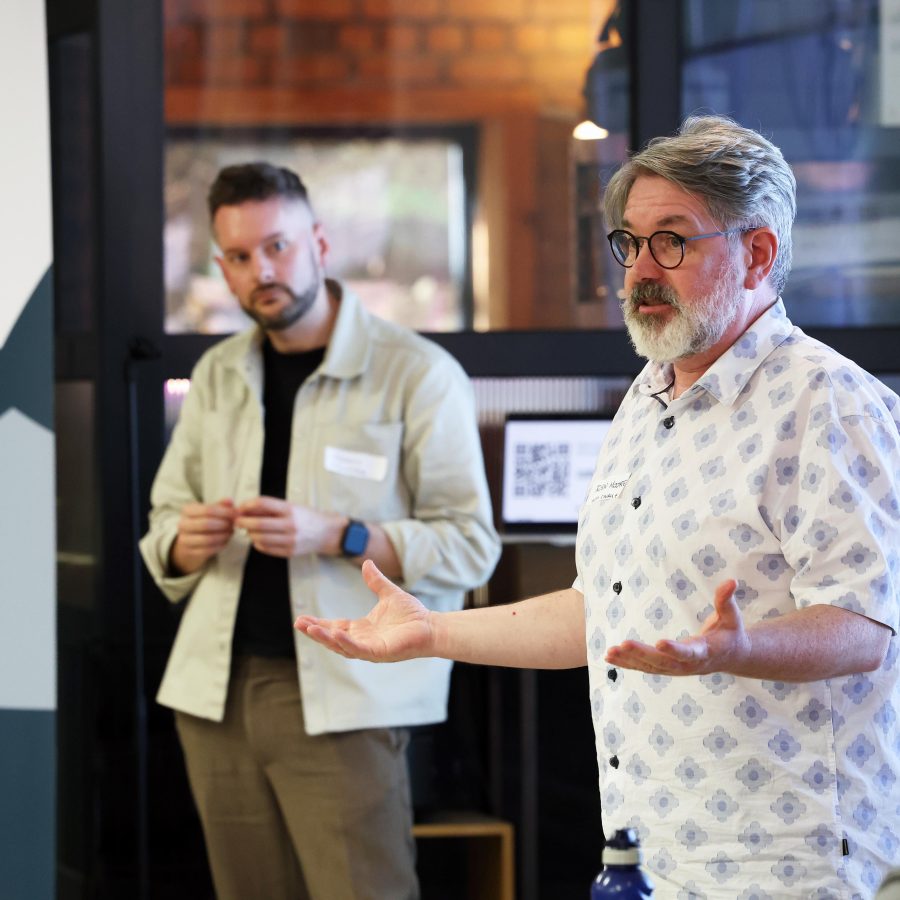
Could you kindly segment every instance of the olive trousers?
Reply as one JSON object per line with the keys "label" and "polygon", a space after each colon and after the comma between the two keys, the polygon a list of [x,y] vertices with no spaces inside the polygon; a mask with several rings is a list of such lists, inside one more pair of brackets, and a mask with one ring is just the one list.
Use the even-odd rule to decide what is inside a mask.
{"label": "olive trousers", "polygon": [[217,900],[418,900],[409,780],[405,752],[409,735],[403,728],[370,729],[310,736],[305,733],[295,661],[247,656],[235,662],[223,722],[218,723],[176,711],[176,726],[183,750],[190,784],[202,825]]}

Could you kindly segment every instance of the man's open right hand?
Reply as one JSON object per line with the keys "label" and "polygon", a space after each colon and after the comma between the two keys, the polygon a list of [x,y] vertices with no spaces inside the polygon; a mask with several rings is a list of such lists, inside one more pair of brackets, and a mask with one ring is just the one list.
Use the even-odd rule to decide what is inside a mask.
{"label": "man's open right hand", "polygon": [[434,647],[433,614],[417,599],[401,589],[383,575],[371,560],[366,560],[362,567],[362,574],[367,586],[378,596],[378,602],[365,617],[354,620],[328,620],[303,614],[295,620],[295,628],[329,649],[345,657],[377,662],[391,662],[432,655]]}

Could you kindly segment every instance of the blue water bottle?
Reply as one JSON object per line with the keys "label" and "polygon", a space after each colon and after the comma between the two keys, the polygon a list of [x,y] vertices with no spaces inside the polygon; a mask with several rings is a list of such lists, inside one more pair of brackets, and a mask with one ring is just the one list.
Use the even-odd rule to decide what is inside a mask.
{"label": "blue water bottle", "polygon": [[652,882],[641,868],[642,855],[634,829],[619,829],[606,844],[602,854],[603,869],[591,885],[590,900],[643,900],[651,897],[654,889]]}

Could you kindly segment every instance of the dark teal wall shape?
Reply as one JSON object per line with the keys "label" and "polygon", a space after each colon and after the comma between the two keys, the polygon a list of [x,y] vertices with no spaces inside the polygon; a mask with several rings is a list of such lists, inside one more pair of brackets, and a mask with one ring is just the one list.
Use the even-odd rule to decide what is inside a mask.
{"label": "dark teal wall shape", "polygon": [[51,266],[43,275],[0,351],[0,416],[10,408],[17,408],[25,415],[52,431],[54,427],[53,418],[53,367],[52,363],[53,341],[53,282]]}
{"label": "dark teal wall shape", "polygon": [[55,897],[55,837],[54,832],[55,812],[55,711],[0,709],[0,769],[4,774],[0,799],[0,895],[7,900],[33,900]]}

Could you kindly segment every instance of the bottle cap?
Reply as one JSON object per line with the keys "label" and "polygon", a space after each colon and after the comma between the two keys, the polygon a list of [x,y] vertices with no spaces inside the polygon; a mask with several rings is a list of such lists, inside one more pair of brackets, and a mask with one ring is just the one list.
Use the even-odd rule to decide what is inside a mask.
{"label": "bottle cap", "polygon": [[606,843],[601,856],[603,865],[621,866],[628,865],[640,865],[642,861],[642,855],[636,835],[632,828],[618,829],[611,839]]}

